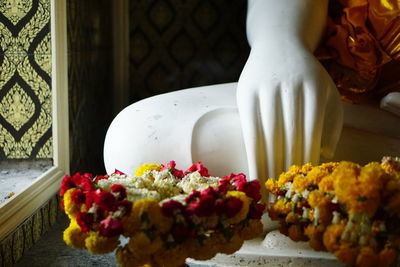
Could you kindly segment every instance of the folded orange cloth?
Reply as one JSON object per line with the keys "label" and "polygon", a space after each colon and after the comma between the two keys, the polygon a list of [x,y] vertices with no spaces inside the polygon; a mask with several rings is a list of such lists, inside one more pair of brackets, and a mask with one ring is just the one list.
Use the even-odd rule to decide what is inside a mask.
{"label": "folded orange cloth", "polygon": [[316,55],[329,72],[345,100],[352,102],[358,102],[371,97],[379,97],[390,91],[400,91],[400,79],[397,74],[400,70],[400,0],[330,0],[329,15],[326,33],[320,47],[316,50]]}

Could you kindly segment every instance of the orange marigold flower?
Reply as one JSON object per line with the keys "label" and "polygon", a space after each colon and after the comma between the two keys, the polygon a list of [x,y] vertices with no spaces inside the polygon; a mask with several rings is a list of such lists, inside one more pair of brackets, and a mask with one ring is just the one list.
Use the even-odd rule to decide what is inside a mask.
{"label": "orange marigold flower", "polygon": [[339,260],[349,266],[353,266],[356,261],[356,260],[358,253],[358,249],[356,248],[352,248],[345,245],[345,246],[340,247],[334,254]]}
{"label": "orange marigold flower", "polygon": [[359,266],[367,267],[370,266],[378,266],[379,264],[379,255],[370,247],[362,247],[357,257],[356,261],[356,265]]}
{"label": "orange marigold flower", "polygon": [[322,225],[314,226],[310,224],[305,228],[304,233],[309,239],[309,243],[310,247],[318,251],[325,251],[326,249],[322,241],[322,237],[325,230],[325,226]]}
{"label": "orange marigold flower", "polygon": [[285,219],[286,223],[295,223],[299,222],[300,218],[301,218],[300,215],[295,213],[296,212],[290,211],[292,212],[289,212]]}
{"label": "orange marigold flower", "polygon": [[297,242],[298,241],[306,241],[308,240],[307,236],[304,235],[303,231],[301,226],[297,224],[294,224],[290,226],[288,230],[288,236],[293,240]]}
{"label": "orange marigold flower", "polygon": [[337,224],[329,225],[323,235],[323,243],[325,247],[326,247],[328,251],[333,252],[339,249],[340,245],[340,237],[345,227],[343,223],[339,223],[341,224]]}
{"label": "orange marigold flower", "polygon": [[379,253],[379,263],[381,267],[391,266],[393,263],[397,258],[397,252],[394,248],[390,248],[386,247]]}

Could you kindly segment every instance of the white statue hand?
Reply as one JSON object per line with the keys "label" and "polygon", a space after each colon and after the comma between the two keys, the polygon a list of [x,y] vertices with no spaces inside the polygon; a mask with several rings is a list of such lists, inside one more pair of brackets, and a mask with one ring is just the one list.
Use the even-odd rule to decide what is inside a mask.
{"label": "white statue hand", "polygon": [[295,45],[286,46],[282,45],[271,49],[253,48],[239,80],[237,92],[237,102],[239,110],[249,167],[249,174],[251,179],[259,178],[261,182],[268,177],[277,177],[281,172],[286,170],[293,164],[301,164],[307,162],[317,163],[321,152],[326,157],[332,156],[339,138],[342,126],[342,106],[336,87],[328,74],[322,66],[310,52]]}

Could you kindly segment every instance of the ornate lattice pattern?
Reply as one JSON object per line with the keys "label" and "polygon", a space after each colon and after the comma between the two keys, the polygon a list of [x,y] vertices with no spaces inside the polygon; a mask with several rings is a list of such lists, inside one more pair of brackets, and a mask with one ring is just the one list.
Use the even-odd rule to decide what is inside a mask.
{"label": "ornate lattice pattern", "polygon": [[248,55],[249,49],[247,42],[245,30],[246,0],[192,0],[188,1],[174,0],[157,0],[145,1],[131,0],[129,13],[130,25],[130,103],[152,95],[191,87],[217,83],[237,81]]}
{"label": "ornate lattice pattern", "polygon": [[50,0],[1,0],[0,5],[0,126],[0,159],[52,158],[51,134],[51,52],[50,29]]}

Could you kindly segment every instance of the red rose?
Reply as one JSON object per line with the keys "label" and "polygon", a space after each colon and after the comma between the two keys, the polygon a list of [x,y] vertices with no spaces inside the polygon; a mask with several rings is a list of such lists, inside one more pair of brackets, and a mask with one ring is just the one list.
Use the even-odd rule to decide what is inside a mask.
{"label": "red rose", "polygon": [[113,194],[109,192],[105,191],[100,190],[102,189],[98,189],[95,191],[94,198],[94,203],[99,206],[98,207],[107,211],[114,211],[115,207],[114,208],[114,204],[116,200]]}
{"label": "red rose", "polygon": [[173,217],[175,212],[177,211],[181,211],[185,208],[184,207],[180,202],[174,200],[170,200],[166,202],[165,202],[161,208],[161,211],[164,216],[169,217]]}
{"label": "red rose", "polygon": [[117,236],[123,233],[123,229],[122,222],[119,220],[114,218],[108,217],[100,222],[99,232],[100,232],[102,236],[107,237],[112,237]]}
{"label": "red rose", "polygon": [[94,202],[95,196],[95,191],[89,191],[91,192],[87,192],[86,195],[86,199],[85,203],[87,208],[90,209],[92,206]]}
{"label": "red rose", "polygon": [[69,175],[65,175],[62,181],[61,180],[60,192],[60,196],[63,196],[68,189],[76,187],[74,183]]}
{"label": "red rose", "polygon": [[174,240],[179,242],[182,241],[187,238],[192,238],[196,237],[196,232],[192,230],[192,231],[186,226],[174,225],[172,229],[171,228],[171,233],[174,239]]}
{"label": "red rose", "polygon": [[61,201],[61,205],[60,205],[62,210],[64,211],[65,209],[64,198],[62,198]]}
{"label": "red rose", "polygon": [[168,170],[170,173],[176,177],[181,178],[183,178],[185,175],[182,170],[177,169],[175,168],[176,164],[175,161],[170,161],[170,162],[166,164],[166,165],[162,167],[160,171]]}
{"label": "red rose", "polygon": [[201,196],[208,195],[213,196],[211,197],[217,198],[221,196],[219,194],[213,187],[209,186],[209,187],[201,191]]}
{"label": "red rose", "polygon": [[126,198],[127,194],[126,195],[126,190],[124,186],[118,184],[114,184],[111,188],[111,192],[115,193],[117,200],[121,200]]}
{"label": "red rose", "polygon": [[215,210],[218,215],[223,214],[224,214],[227,208],[226,201],[223,199],[219,199],[215,201]]}
{"label": "red rose", "polygon": [[71,195],[71,198],[74,203],[78,205],[81,204],[85,203],[86,199],[85,195],[81,190],[77,189],[73,191]]}
{"label": "red rose", "polygon": [[209,216],[213,214],[214,212],[214,207],[215,199],[213,196],[209,195],[201,195],[200,200],[197,202],[191,202],[189,205],[187,209],[189,212],[193,212],[195,214],[200,217]]}
{"label": "red rose", "polygon": [[227,200],[225,204],[226,204],[226,208],[225,213],[228,218],[234,217],[241,209],[243,205],[243,203],[241,199],[234,197],[232,197],[228,199]]}
{"label": "red rose", "polygon": [[201,176],[205,177],[209,177],[208,169],[203,166],[201,162],[196,162],[198,163],[194,164],[188,168],[185,172],[185,175],[189,173],[197,171],[199,172]]}
{"label": "red rose", "polygon": [[100,180],[105,179],[107,180],[109,177],[108,175],[98,175],[100,176],[96,176],[95,182],[98,183]]}
{"label": "red rose", "polygon": [[215,188],[215,191],[220,195],[225,195],[227,193],[228,189],[228,185],[226,184],[221,184]]}
{"label": "red rose", "polygon": [[93,214],[84,212],[78,212],[77,217],[76,217],[78,225],[81,227],[82,232],[86,232],[89,231],[93,223],[94,219],[94,218]]}
{"label": "red rose", "polygon": [[233,185],[237,187],[242,185],[243,184],[247,182],[246,177],[246,175],[242,173],[240,173],[236,175],[232,178],[233,182]]}
{"label": "red rose", "polygon": [[88,173],[86,173],[82,175],[79,174],[81,173],[77,173],[71,178],[75,185],[80,188],[84,191],[90,191],[94,190],[94,186],[92,180],[92,175]]}
{"label": "red rose", "polygon": [[132,208],[132,203],[130,201],[126,200],[120,200],[122,201],[117,201],[116,200],[115,205],[117,208],[118,209],[123,211],[123,215],[129,214]]}
{"label": "red rose", "polygon": [[247,196],[252,198],[255,202],[257,202],[261,199],[260,188],[260,184],[258,180],[254,180],[250,182],[246,181],[245,177],[241,176],[236,178],[234,178],[234,185],[236,186],[237,190],[246,193]]}
{"label": "red rose", "polygon": [[116,169],[115,170],[113,174],[121,175],[125,175],[126,174]]}
{"label": "red rose", "polygon": [[193,192],[185,198],[185,202],[188,203],[192,202],[193,201],[197,201],[200,196],[201,195],[199,191],[195,190],[193,190]]}
{"label": "red rose", "polygon": [[249,214],[250,219],[261,219],[262,216],[266,205],[264,204],[259,203],[254,205],[252,205],[250,209]]}

